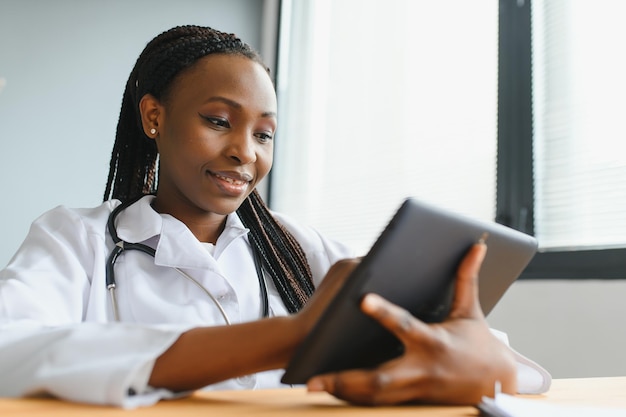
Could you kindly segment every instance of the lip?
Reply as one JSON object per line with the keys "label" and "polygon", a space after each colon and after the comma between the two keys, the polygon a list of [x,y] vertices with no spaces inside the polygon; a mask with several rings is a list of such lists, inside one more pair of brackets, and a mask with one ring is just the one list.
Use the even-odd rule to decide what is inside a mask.
{"label": "lip", "polygon": [[220,189],[227,194],[233,196],[239,196],[246,192],[253,178],[251,174],[245,172],[229,171],[206,171],[209,176]]}

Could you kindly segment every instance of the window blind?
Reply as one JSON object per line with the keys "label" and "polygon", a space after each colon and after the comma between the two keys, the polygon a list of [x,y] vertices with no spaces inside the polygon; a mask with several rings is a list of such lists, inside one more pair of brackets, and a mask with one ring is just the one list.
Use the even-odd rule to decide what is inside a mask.
{"label": "window blind", "polygon": [[623,52],[623,41],[626,37],[626,28],[623,24],[623,18],[626,14],[626,3],[621,0],[532,0],[533,93],[535,204],[535,230],[541,249],[549,250],[594,249],[626,246],[626,129],[623,122],[626,115],[626,56]]}

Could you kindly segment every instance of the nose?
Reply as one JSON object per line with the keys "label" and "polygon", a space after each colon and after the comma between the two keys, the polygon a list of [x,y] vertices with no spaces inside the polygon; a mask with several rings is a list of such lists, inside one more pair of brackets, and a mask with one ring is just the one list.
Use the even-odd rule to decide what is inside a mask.
{"label": "nose", "polygon": [[243,131],[234,133],[229,139],[229,145],[227,148],[227,156],[231,159],[236,161],[242,165],[253,163],[256,161],[256,141],[254,137],[250,132]]}

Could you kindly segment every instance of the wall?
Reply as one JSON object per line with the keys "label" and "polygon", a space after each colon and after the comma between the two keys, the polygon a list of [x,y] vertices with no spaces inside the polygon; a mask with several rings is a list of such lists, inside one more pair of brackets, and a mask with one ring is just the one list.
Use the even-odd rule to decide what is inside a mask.
{"label": "wall", "polygon": [[[5,265],[24,237],[32,220],[44,211],[58,204],[81,207],[97,205],[102,199],[124,83],[139,53],[154,35],[175,25],[190,23],[208,25],[227,31],[235,32],[254,46],[259,47],[262,0],[132,0],[86,1],[0,0],[0,76],[8,79],[0,98],[0,265]],[[620,353],[626,350],[626,335],[621,326],[626,310],[622,300],[626,294],[626,281],[521,281],[514,284],[488,318],[492,327],[506,331],[514,347],[545,366],[556,377],[572,377],[610,375],[626,375],[626,362]]]}
{"label": "wall", "polygon": [[0,95],[0,220],[0,268],[6,264],[25,236],[32,221],[45,211],[61,204],[73,207],[92,207],[102,201],[124,86],[138,56],[149,40],[162,31],[181,24],[201,24],[237,34],[257,49],[261,47],[262,0],[109,0],[105,1],[59,0],[0,0],[0,77],[6,78],[6,85]]}
{"label": "wall", "polygon": [[563,378],[569,377],[626,376],[626,360],[623,353],[626,349],[626,333],[623,323],[626,312],[626,280],[545,280],[523,280],[515,282],[488,317],[491,327],[507,332],[512,346],[549,370],[554,377]]}

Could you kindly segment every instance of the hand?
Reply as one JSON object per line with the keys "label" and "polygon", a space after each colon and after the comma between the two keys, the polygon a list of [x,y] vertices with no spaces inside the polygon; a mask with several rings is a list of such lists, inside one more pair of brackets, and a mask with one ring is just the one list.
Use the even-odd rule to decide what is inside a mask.
{"label": "hand", "polygon": [[410,313],[374,294],[367,294],[361,305],[362,311],[379,322],[396,336],[405,346],[404,354],[370,370],[353,370],[317,376],[308,381],[308,391],[326,391],[341,399],[358,404],[377,405],[413,402],[456,404],[478,404],[484,395],[494,396],[494,383],[499,380],[503,392],[516,393],[516,365],[511,351],[491,334],[479,304],[478,295],[478,273],[486,252],[486,247],[482,242],[472,247],[458,268],[454,300],[447,320],[440,323],[427,324],[413,317]]}

